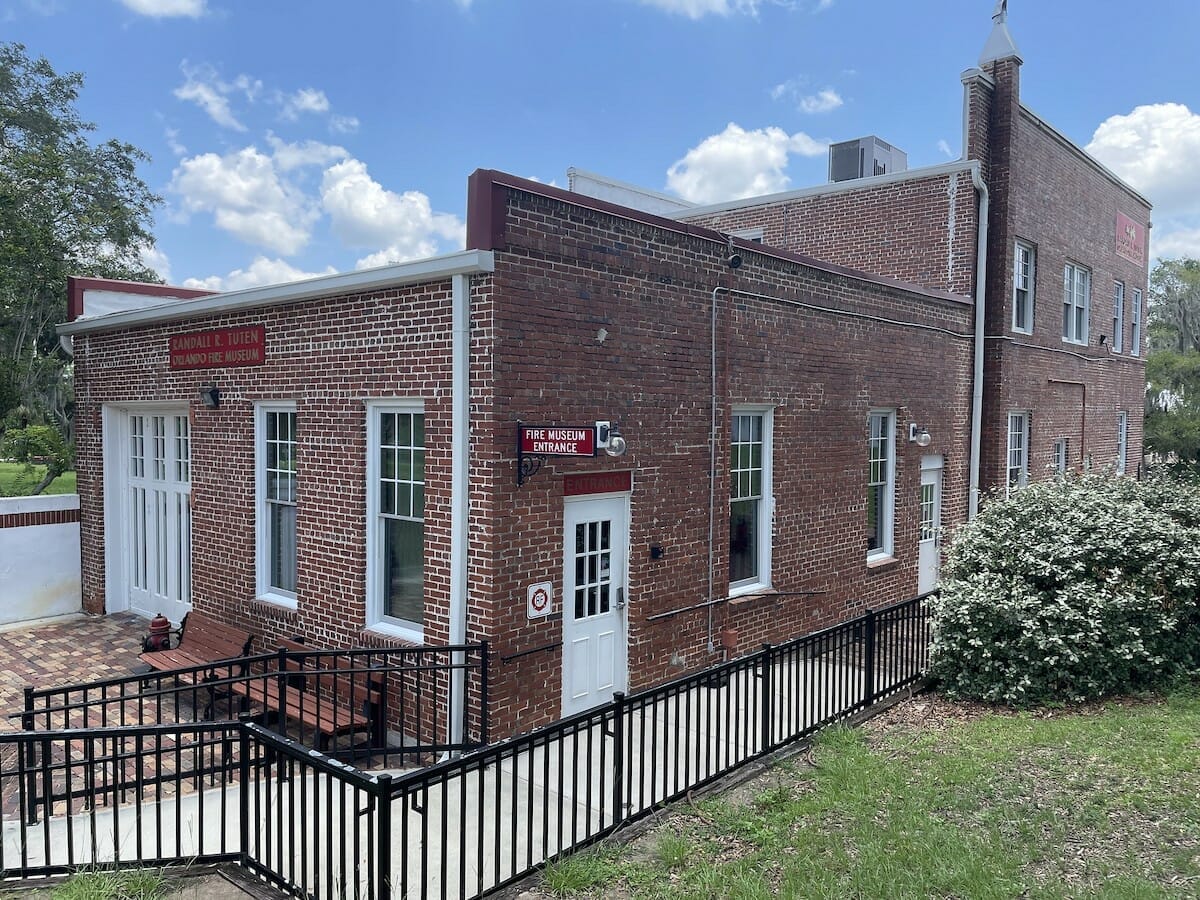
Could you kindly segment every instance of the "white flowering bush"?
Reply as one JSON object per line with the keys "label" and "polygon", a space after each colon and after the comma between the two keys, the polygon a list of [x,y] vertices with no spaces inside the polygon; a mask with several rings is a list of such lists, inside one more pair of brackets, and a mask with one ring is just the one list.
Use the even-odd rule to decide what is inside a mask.
{"label": "white flowering bush", "polygon": [[1007,499],[993,498],[973,521],[960,529],[950,550],[939,595],[932,602],[934,625],[931,672],[951,695],[1018,705],[1055,701],[1077,701],[1148,687],[1200,666],[1200,606],[1196,581],[1200,566],[1200,488],[1165,480],[1137,481],[1105,475],[1087,475],[1031,485]]}

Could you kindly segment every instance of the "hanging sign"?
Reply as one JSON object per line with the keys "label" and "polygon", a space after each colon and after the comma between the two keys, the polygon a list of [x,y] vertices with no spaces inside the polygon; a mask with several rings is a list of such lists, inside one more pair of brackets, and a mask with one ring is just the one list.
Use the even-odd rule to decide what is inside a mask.
{"label": "hanging sign", "polygon": [[543,582],[528,586],[528,602],[527,617],[531,619],[544,617],[550,614],[552,608],[553,586],[551,582]]}
{"label": "hanging sign", "polygon": [[594,457],[597,451],[596,429],[594,425],[580,427],[532,426],[520,425],[520,453],[530,455],[553,456],[575,456]]}
{"label": "hanging sign", "polygon": [[195,369],[262,365],[265,361],[265,326],[256,325],[171,335],[169,341],[169,365],[171,369]]}

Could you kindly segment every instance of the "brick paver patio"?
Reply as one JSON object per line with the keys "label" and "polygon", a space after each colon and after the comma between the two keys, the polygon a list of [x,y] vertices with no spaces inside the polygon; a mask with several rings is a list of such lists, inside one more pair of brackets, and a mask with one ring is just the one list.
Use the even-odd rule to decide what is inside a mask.
{"label": "brick paver patio", "polygon": [[129,675],[138,663],[142,640],[148,628],[147,621],[129,612],[101,616],[83,616],[52,624],[25,628],[16,627],[0,632],[0,730],[13,731],[20,730],[20,720],[8,718],[8,713],[21,711],[23,705],[22,692],[26,685],[42,688]]}

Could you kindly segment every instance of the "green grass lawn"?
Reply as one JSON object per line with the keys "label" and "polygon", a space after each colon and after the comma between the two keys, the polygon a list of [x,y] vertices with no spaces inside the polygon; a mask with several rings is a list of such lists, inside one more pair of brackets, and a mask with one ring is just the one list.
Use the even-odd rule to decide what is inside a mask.
{"label": "green grass lawn", "polygon": [[924,696],[900,706],[858,730],[835,728],[821,734],[811,754],[776,767],[741,790],[678,809],[628,847],[611,847],[567,859],[548,868],[542,890],[547,894],[660,898],[1064,898],[1155,898],[1200,896],[1200,693],[1194,692],[1055,713],[1004,713]]}
{"label": "green grass lawn", "polygon": [[[35,466],[27,473],[25,464],[10,462],[0,462],[0,497],[9,496],[23,496],[29,494],[45,475],[45,467]],[[63,473],[42,494],[67,494],[76,492],[76,474],[74,470]]]}

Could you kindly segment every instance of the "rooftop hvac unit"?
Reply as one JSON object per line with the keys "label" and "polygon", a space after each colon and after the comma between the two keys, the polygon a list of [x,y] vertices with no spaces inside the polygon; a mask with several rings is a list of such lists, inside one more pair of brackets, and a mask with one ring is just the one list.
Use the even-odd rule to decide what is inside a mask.
{"label": "rooftop hvac unit", "polygon": [[903,171],[907,170],[907,157],[906,153],[874,136],[831,144],[829,174],[830,182],[839,182]]}

